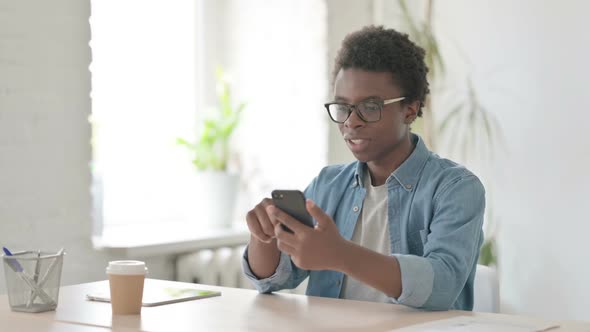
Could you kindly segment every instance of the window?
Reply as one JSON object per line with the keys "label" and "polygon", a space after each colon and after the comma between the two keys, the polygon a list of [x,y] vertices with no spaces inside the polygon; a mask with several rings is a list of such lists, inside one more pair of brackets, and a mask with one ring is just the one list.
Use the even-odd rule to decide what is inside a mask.
{"label": "window", "polygon": [[231,76],[235,102],[244,101],[248,104],[234,139],[244,184],[235,216],[240,219],[250,207],[275,188],[304,188],[326,162],[327,138],[327,119],[322,107],[327,95],[325,3],[319,0],[305,1],[288,0],[276,3],[264,1],[222,1],[218,2],[174,0],[126,1],[101,0],[92,2],[92,103],[93,109],[95,198],[103,228],[175,222],[191,222],[193,202],[188,185],[194,173],[188,154],[175,143],[177,137],[194,137],[197,121],[203,109],[214,105],[211,90],[215,65],[222,65]]}
{"label": "window", "polygon": [[189,134],[193,129],[196,100],[195,4],[190,1],[145,1],[137,0],[125,1],[101,0],[92,2],[91,26],[92,30],[91,44],[93,59],[91,66],[92,78],[92,103],[94,139],[94,173],[102,178],[102,214],[105,226],[166,221],[181,218],[182,211],[181,192],[183,179],[190,175],[192,170],[187,165],[183,152],[174,145],[176,136]]}

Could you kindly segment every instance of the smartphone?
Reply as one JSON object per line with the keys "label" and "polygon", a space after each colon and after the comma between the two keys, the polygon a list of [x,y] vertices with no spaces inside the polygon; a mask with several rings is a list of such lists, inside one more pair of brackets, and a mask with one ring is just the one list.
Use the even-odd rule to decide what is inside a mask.
{"label": "smartphone", "polygon": [[[306,209],[305,198],[304,194],[298,190],[274,190],[271,194],[275,206],[299,221],[308,226],[313,228],[314,226],[313,219]],[[287,232],[293,233],[288,227],[281,225]]]}

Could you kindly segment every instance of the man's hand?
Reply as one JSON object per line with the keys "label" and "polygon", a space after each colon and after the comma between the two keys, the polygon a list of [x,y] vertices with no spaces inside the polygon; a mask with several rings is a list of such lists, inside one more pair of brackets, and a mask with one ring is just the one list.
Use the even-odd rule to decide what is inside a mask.
{"label": "man's hand", "polygon": [[250,268],[254,275],[260,279],[269,277],[275,272],[280,260],[280,252],[277,247],[277,243],[274,232],[274,225],[267,213],[266,208],[274,205],[272,199],[265,198],[249,212],[246,217],[249,230],[251,234],[251,238],[248,247],[248,260]]}
{"label": "man's hand", "polygon": [[[273,225],[278,249],[290,255],[293,263],[302,269],[311,270],[329,270],[338,271],[381,291],[391,297],[398,298],[402,291],[400,265],[394,256],[384,255],[360,246],[342,238],[332,218],[324,212],[310,200],[306,200],[306,208],[318,223],[315,227],[311,228],[299,222],[275,206],[268,206],[266,209]],[[293,234],[282,229],[281,224],[283,224],[292,230]]]}
{"label": "man's hand", "polygon": [[[273,205],[266,206],[266,210],[274,227],[274,234],[277,240],[277,248],[290,255],[294,264],[303,269],[310,270],[319,270],[336,269],[340,264],[343,259],[343,249],[346,245],[347,241],[341,236],[332,218],[319,208],[315,203],[308,199],[306,202],[306,207],[311,216],[317,221],[316,227],[312,228],[305,225]],[[293,231],[292,234],[286,231],[279,225],[283,224]]]}
{"label": "man's hand", "polygon": [[261,202],[248,212],[246,218],[248,227],[251,234],[255,239],[259,241],[267,244],[272,242],[275,236],[274,225],[271,220],[268,214],[266,209],[270,206],[275,206],[272,200],[268,198],[264,198]]}

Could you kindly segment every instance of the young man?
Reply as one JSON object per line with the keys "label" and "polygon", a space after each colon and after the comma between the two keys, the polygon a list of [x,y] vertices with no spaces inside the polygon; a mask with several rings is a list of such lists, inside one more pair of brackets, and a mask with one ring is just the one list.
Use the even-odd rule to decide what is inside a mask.
{"label": "young man", "polygon": [[[429,91],[423,50],[411,42],[405,34],[381,27],[367,27],[346,37],[336,60],[334,72],[334,101],[325,105],[331,120],[337,123],[345,142],[358,161],[345,165],[335,165],[324,168],[305,191],[307,209],[317,222],[315,228],[307,227],[274,206],[270,199],[265,199],[247,214],[251,238],[243,260],[244,271],[261,293],[296,287],[309,276],[307,295],[396,303],[432,310],[472,309],[475,269],[483,237],[482,226],[485,204],[484,189],[478,178],[464,167],[430,152],[419,137],[410,132],[410,125],[422,112],[422,106]],[[280,224],[288,226],[294,233],[284,231]]]}

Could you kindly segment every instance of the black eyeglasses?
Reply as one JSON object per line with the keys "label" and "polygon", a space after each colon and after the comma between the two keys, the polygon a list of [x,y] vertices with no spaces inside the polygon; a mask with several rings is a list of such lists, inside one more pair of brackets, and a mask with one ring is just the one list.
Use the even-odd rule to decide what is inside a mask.
{"label": "black eyeglasses", "polygon": [[342,124],[349,118],[354,109],[356,111],[358,116],[365,122],[376,122],[381,119],[381,115],[384,105],[385,105],[401,101],[405,99],[405,97],[400,97],[398,98],[391,99],[380,101],[382,100],[375,100],[371,99],[362,101],[355,105],[338,102],[327,103],[324,105],[332,121],[337,123]]}

